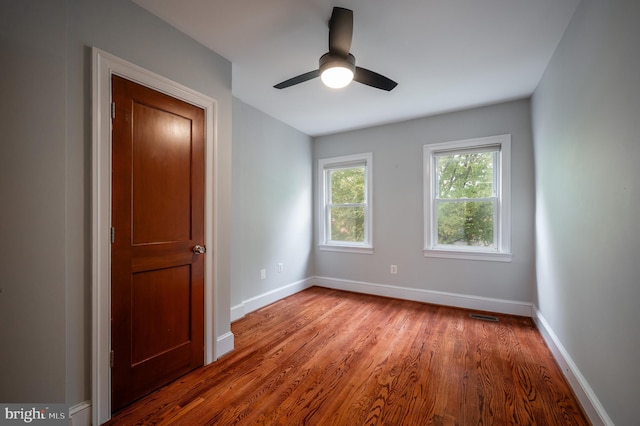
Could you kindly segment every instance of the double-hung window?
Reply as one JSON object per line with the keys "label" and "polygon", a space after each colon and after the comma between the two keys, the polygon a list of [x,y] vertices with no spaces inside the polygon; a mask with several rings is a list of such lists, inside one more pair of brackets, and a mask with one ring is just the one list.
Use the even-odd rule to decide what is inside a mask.
{"label": "double-hung window", "polygon": [[425,192],[425,240],[424,255],[431,257],[443,257],[482,260],[510,261],[510,134],[492,137],[428,145],[424,146]]}
{"label": "double-hung window", "polygon": [[319,226],[319,245],[321,250],[344,251],[370,254],[373,252],[371,227],[372,221],[371,205],[372,183],[372,153],[361,154],[323,159],[318,162]]}

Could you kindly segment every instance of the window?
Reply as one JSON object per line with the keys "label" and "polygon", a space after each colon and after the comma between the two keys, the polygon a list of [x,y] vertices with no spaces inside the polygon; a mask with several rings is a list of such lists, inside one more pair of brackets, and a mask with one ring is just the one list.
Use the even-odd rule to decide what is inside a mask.
{"label": "window", "polygon": [[319,160],[318,172],[319,216],[319,245],[322,250],[342,251],[373,254],[371,230],[372,216],[371,212],[372,174],[372,153],[360,154]]}
{"label": "window", "polygon": [[510,135],[498,136],[428,145],[424,145],[425,195],[425,240],[424,255],[430,257],[440,257],[481,260],[510,261]]}

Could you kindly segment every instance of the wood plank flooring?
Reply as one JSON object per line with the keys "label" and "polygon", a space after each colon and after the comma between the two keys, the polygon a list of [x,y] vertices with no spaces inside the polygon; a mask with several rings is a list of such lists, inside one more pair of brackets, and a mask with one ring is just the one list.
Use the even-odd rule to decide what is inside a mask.
{"label": "wood plank flooring", "polygon": [[109,425],[492,425],[589,425],[588,421],[531,318],[498,315],[499,323],[469,318],[469,311],[452,308],[313,287],[254,312],[231,325],[237,350],[210,365],[196,370],[135,403],[113,417]]}

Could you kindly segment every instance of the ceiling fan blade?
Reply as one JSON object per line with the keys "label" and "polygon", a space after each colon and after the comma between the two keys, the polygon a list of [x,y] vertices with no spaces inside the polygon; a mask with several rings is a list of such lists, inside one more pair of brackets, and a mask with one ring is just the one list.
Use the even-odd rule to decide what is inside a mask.
{"label": "ceiling fan blade", "polygon": [[338,7],[334,7],[329,24],[329,52],[331,53],[340,55],[345,57],[349,54],[351,46],[353,30],[353,11],[348,9]]}
{"label": "ceiling fan blade", "polygon": [[316,78],[320,76],[320,69],[312,71],[297,76],[289,79],[273,86],[273,87],[277,89],[281,89],[285,88]]}
{"label": "ceiling fan blade", "polygon": [[356,67],[354,76],[354,80],[363,84],[376,88],[388,91],[390,91],[397,86],[397,82],[394,81],[382,75],[372,71],[360,67]]}

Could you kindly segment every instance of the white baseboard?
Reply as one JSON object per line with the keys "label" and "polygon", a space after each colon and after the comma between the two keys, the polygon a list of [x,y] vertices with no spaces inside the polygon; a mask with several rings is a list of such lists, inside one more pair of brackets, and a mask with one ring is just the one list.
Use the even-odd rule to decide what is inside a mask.
{"label": "white baseboard", "polygon": [[231,307],[230,317],[230,321],[233,322],[241,318],[246,314],[245,309],[244,303],[240,303],[240,304]]}
{"label": "white baseboard", "polygon": [[216,343],[215,358],[217,359],[222,356],[234,350],[234,334],[230,331],[216,338]]}
{"label": "white baseboard", "polygon": [[313,278],[307,278],[270,291],[244,301],[242,303],[231,308],[231,320],[232,322],[241,318],[248,313],[256,310],[310,287],[313,286]]}
{"label": "white baseboard", "polygon": [[91,401],[85,401],[70,407],[69,413],[70,425],[73,426],[91,426]]}
{"label": "white baseboard", "polygon": [[535,313],[534,320],[537,325],[539,330],[563,372],[586,414],[594,426],[604,425],[609,426],[614,426],[613,422],[608,415],[592,389],[566,350],[553,330],[540,311],[535,308]]}
{"label": "white baseboard", "polygon": [[314,277],[313,285],[335,289],[415,301],[491,312],[531,317],[533,313],[533,308],[532,304],[524,302],[490,298],[468,295],[387,285],[325,277]]}

